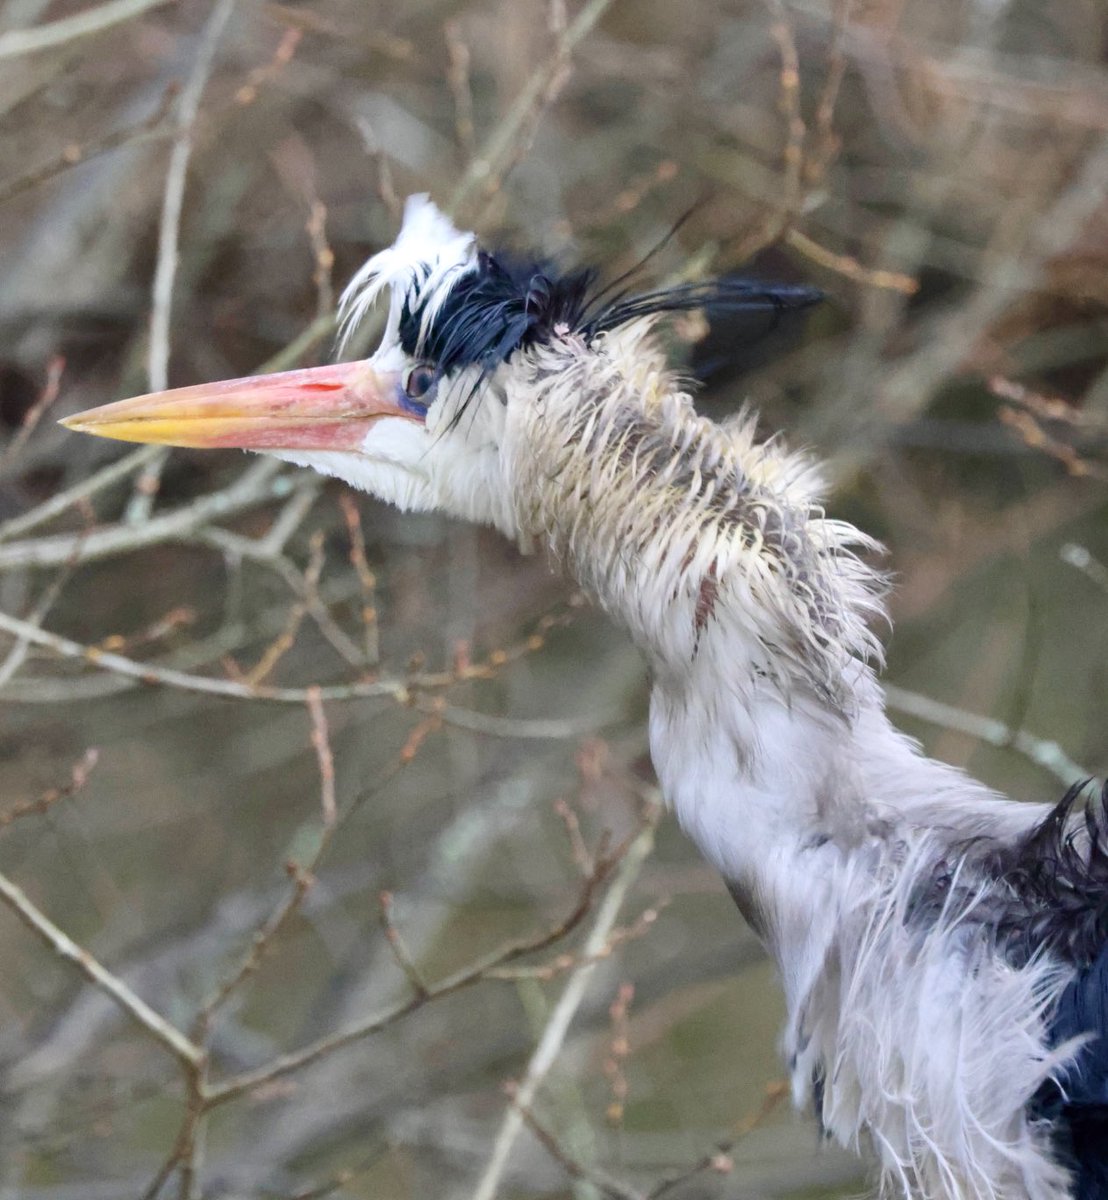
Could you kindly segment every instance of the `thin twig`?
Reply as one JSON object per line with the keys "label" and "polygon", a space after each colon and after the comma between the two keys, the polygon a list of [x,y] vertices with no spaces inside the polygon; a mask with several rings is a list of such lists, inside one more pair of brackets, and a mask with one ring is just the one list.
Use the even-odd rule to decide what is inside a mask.
{"label": "thin twig", "polygon": [[379,894],[379,911],[382,930],[392,955],[411,986],[415,996],[426,998],[429,990],[417,967],[393,918],[393,894],[386,890]]}
{"label": "thin twig", "polygon": [[626,981],[619,986],[616,996],[609,1007],[612,1032],[607,1055],[602,1065],[603,1073],[609,1084],[611,1099],[606,1110],[606,1119],[610,1125],[622,1126],[629,1089],[625,1066],[630,1053],[630,1028],[629,1013],[635,990],[633,983]]}
{"label": "thin twig", "polygon": [[15,805],[0,814],[0,830],[27,815],[44,813],[61,800],[69,798],[83,789],[99,758],[99,750],[90,747],[72,768],[69,782],[49,789],[39,796]]}
{"label": "thin twig", "polygon": [[324,204],[317,198],[313,198],[310,203],[310,210],[306,228],[313,254],[313,283],[316,289],[317,299],[316,310],[318,318],[324,316],[332,311],[334,304],[332,273],[334,262],[334,254],[328,242],[326,231],[327,210]]}
{"label": "thin twig", "polygon": [[588,875],[593,868],[591,856],[581,831],[579,818],[571,804],[566,799],[558,799],[554,805],[555,811],[564,824],[574,863],[582,875]]}
{"label": "thin twig", "polygon": [[[202,1096],[198,1096],[191,1109],[194,1116],[190,1124],[180,1163],[180,1180],[178,1194],[179,1200],[202,1200],[202,1181],[201,1174],[206,1148],[208,1122],[206,1109],[202,1106]],[[194,1092],[200,1090],[194,1087]]]}
{"label": "thin twig", "polygon": [[157,644],[181,628],[194,624],[197,618],[196,611],[183,605],[172,609],[146,627],[130,635],[110,634],[95,644],[94,649],[121,652],[145,645]]}
{"label": "thin twig", "polygon": [[603,946],[594,954],[563,952],[545,963],[500,968],[490,971],[490,977],[507,980],[536,979],[547,982],[586,962],[597,963],[610,959],[619,947],[648,933],[657,921],[661,911],[669,902],[664,900],[646,909],[630,924],[614,928]]}
{"label": "thin twig", "polygon": [[785,242],[815,263],[860,284],[898,292],[910,296],[919,291],[919,281],[910,275],[885,269],[866,267],[855,258],[829,250],[795,227],[791,227],[783,233]]}
{"label": "thin twig", "polygon": [[[262,552],[255,556],[244,553],[243,557],[255,557],[257,561],[273,570],[306,606],[307,615],[311,617],[322,635],[345,661],[359,671],[367,665],[361,650],[336,622],[314,586],[309,583],[305,575],[284,554],[273,556]],[[216,546],[234,556],[239,553],[238,547],[253,540],[229,534],[223,529],[208,528],[198,532],[192,540],[211,546]]]}
{"label": "thin twig", "polygon": [[287,543],[300,527],[310,512],[322,487],[322,481],[318,476],[308,475],[304,479],[304,486],[298,488],[288,500],[272,523],[269,529],[257,542],[258,548],[264,555],[280,556]]}
{"label": "thin twig", "polygon": [[781,59],[780,80],[780,107],[786,122],[786,141],[782,152],[783,174],[782,201],[778,210],[780,224],[772,234],[767,234],[766,241],[774,241],[799,212],[802,198],[801,185],[806,127],[801,114],[800,101],[800,64],[794,36],[788,19],[783,0],[767,0],[773,19],[771,34],[777,42]]}
{"label": "thin twig", "polygon": [[61,380],[65,365],[65,358],[57,354],[48,363],[46,380],[37,398],[25,414],[15,435],[0,457],[0,469],[7,467],[19,454],[46,411],[55,401],[59,393]]}
{"label": "thin twig", "polygon": [[275,78],[292,60],[303,35],[303,30],[296,28],[288,28],[283,35],[270,61],[250,71],[244,84],[236,91],[234,99],[236,104],[244,108],[253,104],[262,85],[272,82]]}
{"label": "thin twig", "polygon": [[799,58],[792,30],[782,0],[763,0],[771,15],[770,34],[777,43],[780,62],[778,90],[778,108],[785,122],[785,136],[780,177],[774,177],[772,200],[765,215],[755,228],[742,237],[735,252],[737,257],[744,261],[780,239],[793,225],[800,213],[803,201],[802,181],[804,162],[804,143],[806,128],[801,114]]}
{"label": "thin twig", "polygon": [[356,123],[366,149],[375,167],[375,191],[394,221],[399,221],[403,213],[403,202],[396,190],[392,175],[390,163],[372,124],[366,117],[360,116]]}
{"label": "thin twig", "polygon": [[1051,435],[1044,429],[1036,412],[1001,404],[997,411],[998,421],[1013,431],[1028,448],[1045,454],[1060,463],[1072,477],[1088,477],[1103,481],[1108,479],[1108,468],[1101,464],[1084,458],[1076,447]]}
{"label": "thin twig", "polygon": [[1000,399],[1012,402],[1031,411],[1036,417],[1075,426],[1085,426],[1093,424],[1088,414],[1072,402],[1060,396],[1047,394],[1034,390],[1016,380],[999,375],[988,378],[986,385],[990,393]]}
{"label": "thin twig", "polygon": [[763,1100],[759,1108],[738,1122],[733,1136],[719,1143],[710,1151],[688,1167],[671,1175],[660,1181],[646,1194],[645,1200],[660,1200],[674,1190],[696,1177],[709,1171],[724,1174],[730,1173],[734,1165],[731,1153],[739,1142],[764,1123],[789,1093],[788,1085],[780,1081],[774,1081],[766,1086]]}
{"label": "thin twig", "polygon": [[[164,391],[168,385],[173,290],[179,259],[180,224],[194,133],[201,100],[211,72],[220,39],[237,0],[216,0],[201,33],[197,53],[177,106],[177,130],[167,169],[159,229],[158,252],[152,288],[152,305],[147,362],[148,387],[151,392]],[[125,514],[125,521],[131,525],[147,520],[160,485],[160,479],[169,451],[164,448],[144,469],[136,481],[134,492]]]}
{"label": "thin twig", "polygon": [[577,45],[593,28],[611,5],[614,0],[589,0],[558,38],[553,53],[546,63],[532,73],[523,89],[485,143],[480,153],[473,157],[452,196],[448,208],[449,214],[457,214],[479,188],[486,188],[489,182],[502,177],[504,166],[512,157],[518,142],[542,105],[542,98],[564,73],[571,54]]}
{"label": "thin twig", "polygon": [[190,1112],[183,1121],[171,1150],[162,1163],[151,1182],[142,1193],[141,1200],[156,1200],[165,1184],[178,1166],[190,1136],[190,1130],[192,1122],[192,1116]]}
{"label": "thin twig", "polygon": [[625,719],[626,714],[616,709],[560,719],[532,719],[497,716],[447,704],[438,706],[433,710],[447,725],[492,737],[525,740],[559,740],[576,739],[586,735],[595,734]]}
{"label": "thin twig", "polygon": [[608,1200],[645,1200],[644,1193],[638,1189],[615,1178],[606,1172],[583,1163],[567,1151],[553,1132],[540,1122],[529,1105],[520,1105],[518,1098],[518,1087],[513,1084],[505,1089],[520,1116],[521,1121],[570,1178],[590,1185]]}
{"label": "thin twig", "polygon": [[[43,704],[99,699],[145,685],[137,679],[112,673],[101,673],[97,675],[16,678],[8,685],[10,697],[21,702]],[[243,640],[276,633],[286,618],[286,610],[272,607],[263,611],[256,625],[247,626],[233,617],[217,631],[184,644],[167,655],[165,663],[181,669],[189,669],[218,660],[240,649]],[[327,589],[328,602],[340,602],[349,599],[352,594],[350,580]],[[108,646],[94,646],[93,649],[118,649],[110,637]]]}
{"label": "thin twig", "polygon": [[314,876],[297,863],[289,862],[286,867],[292,886],[275,910],[253,935],[249,949],[238,965],[218,986],[201,1007],[193,1027],[193,1038],[200,1044],[206,1043],[214,1017],[232,995],[260,966],[269,950],[294,914],[298,912],[304,899],[314,883]]}
{"label": "thin twig", "polygon": [[[294,573],[295,584],[294,589],[302,598],[291,609],[285,627],[263,652],[258,661],[243,677],[244,681],[254,688],[268,679],[280,661],[295,643],[301,625],[313,603],[319,604],[318,585],[324,562],[322,531],[317,531],[310,540],[310,558],[308,568],[302,575]],[[307,700],[310,710],[313,704],[313,695],[310,690]]]}
{"label": "thin twig", "polygon": [[364,536],[357,504],[350,492],[345,491],[340,494],[340,504],[348,531],[350,543],[349,559],[360,584],[362,594],[361,617],[363,626],[366,664],[376,664],[380,658],[376,601],[376,578],[368,563]]}
{"label": "thin twig", "polygon": [[[0,526],[0,543],[4,543],[47,523],[142,468],[156,457],[162,448],[156,446],[143,446],[100,469],[87,478]],[[320,342],[332,334],[335,328],[334,313],[315,320],[287,345],[256,368],[256,373],[277,372],[296,365]],[[32,544],[29,549],[15,554],[8,562],[20,566],[59,565],[67,560],[68,552],[58,553],[56,545],[52,551]],[[267,479],[280,471],[280,465],[271,460],[265,460],[244,470],[239,482]],[[291,485],[286,482],[277,485],[276,494],[290,489]],[[72,549],[72,538],[64,540]],[[125,541],[118,549],[128,549]]]}
{"label": "thin twig", "polygon": [[660,808],[655,807],[648,818],[647,823],[630,844],[623,856],[618,870],[602,901],[582,950],[585,961],[574,971],[553,1008],[544,1030],[499,1129],[487,1166],[473,1194],[475,1200],[494,1200],[512,1149],[524,1124],[523,1111],[531,1107],[538,1088],[556,1059],[575,1015],[583,999],[596,965],[591,959],[601,950],[611,933],[626,895],[652,850],[656,825]]}
{"label": "thin twig", "polygon": [[10,31],[0,36],[0,60],[60,46],[72,41],[100,32],[172,0],[110,0],[103,4],[65,18],[29,29]]}
{"label": "thin twig", "polygon": [[[529,954],[539,952],[562,940],[579,925],[591,909],[597,891],[611,874],[616,862],[620,865],[611,887],[616,888],[620,879],[626,878],[626,883],[620,886],[620,895],[629,885],[631,877],[623,864],[641,853],[641,836],[611,856],[599,859],[597,870],[585,880],[577,899],[569,913],[554,925],[532,936],[510,941],[497,950],[462,969],[426,987],[423,993],[414,994],[404,1002],[361,1020],[345,1030],[325,1036],[297,1050],[276,1058],[269,1063],[210,1085],[207,1094],[210,1106],[221,1104],[304,1067],[337,1050],[383,1030],[430,1002],[488,980],[492,969],[505,966]],[[610,888],[603,901],[606,910],[612,893]]]}
{"label": "thin twig", "polygon": [[[44,591],[24,619],[32,626],[39,627],[63,591],[73,572],[71,565],[62,569]],[[28,658],[32,642],[25,637],[19,637],[15,641],[0,667],[0,689],[6,687],[18,673]]]}
{"label": "thin twig", "polygon": [[885,693],[889,706],[902,713],[935,725],[976,738],[992,746],[1014,750],[1054,775],[1067,786],[1092,774],[1069,757],[1058,743],[1038,737],[1023,730],[1013,729],[1000,720],[980,716],[901,687],[886,684]]}
{"label": "thin twig", "polygon": [[[204,525],[266,504],[276,498],[285,498],[296,486],[293,476],[282,474],[283,464],[274,459],[262,459],[249,468],[226,488],[203,495],[196,500],[172,510],[160,513],[136,527],[120,523],[75,534],[62,534],[0,545],[0,571],[62,566],[72,562],[83,563],[134,551],[149,546],[190,537]],[[133,469],[137,460],[133,458],[128,466]],[[73,503],[71,492],[66,508]],[[119,478],[130,472],[121,471]]]}
{"label": "thin twig", "polygon": [[169,341],[172,312],[172,294],[179,258],[180,221],[196,122],[202,97],[212,70],[220,39],[235,6],[236,0],[216,0],[201,33],[195,59],[177,105],[177,130],[167,170],[159,228],[158,253],[152,288],[152,306],[147,364],[148,383],[150,391],[160,391],[168,387]]}
{"label": "thin twig", "polygon": [[832,26],[827,55],[827,71],[816,107],[814,126],[814,147],[809,151],[804,164],[804,183],[809,189],[821,186],[831,163],[837,155],[840,147],[840,140],[834,129],[834,114],[846,68],[846,56],[844,52],[845,33],[849,22],[852,0],[833,0]]}
{"label": "thin twig", "polygon": [[456,139],[466,161],[472,160],[476,148],[475,129],[473,115],[473,98],[470,80],[470,67],[471,57],[469,47],[462,35],[460,22],[452,18],[443,25],[449,61],[447,76],[454,102],[454,119]]}
{"label": "thin twig", "polygon": [[45,524],[96,494],[110,487],[140,468],[154,457],[159,448],[155,446],[144,446],[103,467],[97,472],[24,513],[12,518],[0,527],[0,543],[6,542]]}
{"label": "thin twig", "polygon": [[228,975],[202,1007],[194,1027],[194,1036],[198,1041],[206,1042],[212,1020],[229,998],[260,966],[268,952],[293,915],[297,913],[315,881],[314,875],[299,864],[290,861],[285,867],[293,886],[268,920],[254,933],[249,950],[235,970]]}
{"label": "thin twig", "polygon": [[103,966],[87,951],[72,940],[34,905],[24,892],[5,875],[0,873],[0,901],[7,905],[37,936],[61,958],[73,964],[95,986],[107,995],[136,1023],[188,1068],[193,1069],[204,1061],[204,1051],[149,1006],[119,978]]}
{"label": "thin twig", "polygon": [[[266,700],[280,703],[307,704],[310,687],[252,686],[240,680],[222,679],[137,661],[103,649],[73,641],[0,611],[0,629],[50,650],[64,658],[80,661],[143,685],[158,685],[241,700]],[[322,701],[388,698],[405,705],[413,703],[413,693],[441,690],[463,681],[493,679],[507,666],[536,651],[543,643],[543,633],[534,633],[513,646],[491,651],[483,661],[450,671],[432,672],[415,671],[405,678],[362,679],[343,684],[317,685]],[[583,600],[575,593],[566,603],[564,612],[545,614],[537,624],[542,632],[569,622]],[[429,730],[443,724],[440,705],[419,702],[430,714],[422,725]],[[466,710],[455,710],[455,716],[466,720]]]}
{"label": "thin twig", "polygon": [[[168,686],[191,692],[247,700],[263,699],[281,703],[306,704],[312,688],[306,687],[276,687],[265,685],[254,686],[248,683],[199,675],[140,662],[67,639],[0,611],[0,629],[51,650],[64,658],[82,661],[101,669],[118,673],[146,684]],[[341,700],[386,697],[405,704],[409,698],[409,688],[398,680],[354,681],[346,684],[319,686],[318,691],[321,700]],[[439,685],[450,681],[453,677],[441,675],[425,678]]]}
{"label": "thin twig", "polygon": [[178,92],[177,84],[171,84],[165,89],[159,102],[150,116],[86,143],[70,142],[55,158],[25,174],[0,185],[0,205],[40,185],[75,166],[123,146],[134,146],[144,142],[170,136],[170,131],[161,127]]}
{"label": "thin twig", "polygon": [[329,733],[320,690],[318,687],[309,687],[307,698],[307,705],[312,722],[311,742],[317,756],[321,783],[321,818],[324,831],[329,831],[334,827],[337,817],[334,759],[329,739]]}
{"label": "thin twig", "polygon": [[327,849],[337,824],[334,761],[319,688],[309,688],[306,702],[311,722],[310,740],[317,756],[320,778],[321,831],[314,850],[305,863],[289,862],[285,867],[291,881],[290,889],[269,917],[254,933],[249,949],[238,965],[219,985],[201,1007],[193,1028],[193,1038],[200,1044],[206,1044],[216,1015],[234,993],[255,973],[293,916],[298,913],[315,880],[314,873]]}

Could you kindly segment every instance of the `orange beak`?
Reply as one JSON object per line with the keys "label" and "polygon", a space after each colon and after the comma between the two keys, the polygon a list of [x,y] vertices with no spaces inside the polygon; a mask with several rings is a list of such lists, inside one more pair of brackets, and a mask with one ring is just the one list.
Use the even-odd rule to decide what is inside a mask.
{"label": "orange beak", "polygon": [[124,441],[204,448],[347,450],[359,450],[370,427],[381,418],[396,417],[423,423],[424,413],[405,406],[400,373],[379,373],[366,361],[323,366],[185,387],[119,401],[70,416],[60,423],[70,429]]}

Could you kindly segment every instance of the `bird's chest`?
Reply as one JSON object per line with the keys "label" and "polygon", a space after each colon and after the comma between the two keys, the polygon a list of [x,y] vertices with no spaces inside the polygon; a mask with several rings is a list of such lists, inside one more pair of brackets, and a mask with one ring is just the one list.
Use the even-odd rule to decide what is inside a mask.
{"label": "bird's chest", "polygon": [[778,964],[789,1010],[796,1012],[812,985],[810,965],[824,962],[839,901],[844,855],[840,841],[827,833],[827,792],[835,786],[834,766],[839,751],[821,726],[804,722],[802,713],[778,702],[746,698],[732,711],[699,704],[656,687],[651,700],[650,727],[651,752],[663,793],[684,832],[721,875],[741,911]]}
{"label": "bird's chest", "polygon": [[811,740],[796,728],[794,719],[780,704],[758,704],[747,699],[726,711],[719,706],[699,704],[694,697],[673,695],[656,686],[651,698],[650,725],[651,754],[664,796],[688,838],[723,876],[750,921],[765,938],[768,925],[784,913],[763,911],[770,905],[776,910],[782,902],[780,882],[795,874],[797,855],[805,855],[819,843],[817,806],[810,773],[804,764],[813,758]]}

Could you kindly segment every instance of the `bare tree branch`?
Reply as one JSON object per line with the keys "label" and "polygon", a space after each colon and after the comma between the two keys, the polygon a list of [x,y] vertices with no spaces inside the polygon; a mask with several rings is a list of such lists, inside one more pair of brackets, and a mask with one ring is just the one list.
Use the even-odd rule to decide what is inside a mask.
{"label": "bare tree branch", "polygon": [[204,1052],[148,1005],[120,979],[105,968],[87,951],[72,940],[34,905],[22,890],[5,875],[0,874],[0,901],[7,905],[56,955],[72,964],[95,986],[111,998],[129,1017],[191,1071],[204,1062]]}
{"label": "bare tree branch", "polygon": [[78,39],[98,33],[124,21],[132,19],[153,8],[171,2],[171,0],[108,0],[108,2],[62,19],[29,29],[10,31],[0,36],[0,60],[28,54],[61,46]]}

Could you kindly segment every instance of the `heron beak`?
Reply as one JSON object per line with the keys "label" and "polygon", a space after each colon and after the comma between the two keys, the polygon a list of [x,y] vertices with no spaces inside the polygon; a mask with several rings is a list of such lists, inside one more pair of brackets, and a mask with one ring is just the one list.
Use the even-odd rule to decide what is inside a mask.
{"label": "heron beak", "polygon": [[348,450],[359,450],[370,427],[381,418],[396,417],[421,423],[424,417],[403,406],[400,373],[377,371],[363,360],[185,387],[119,401],[67,417],[59,422],[69,429],[124,441],[202,448]]}

